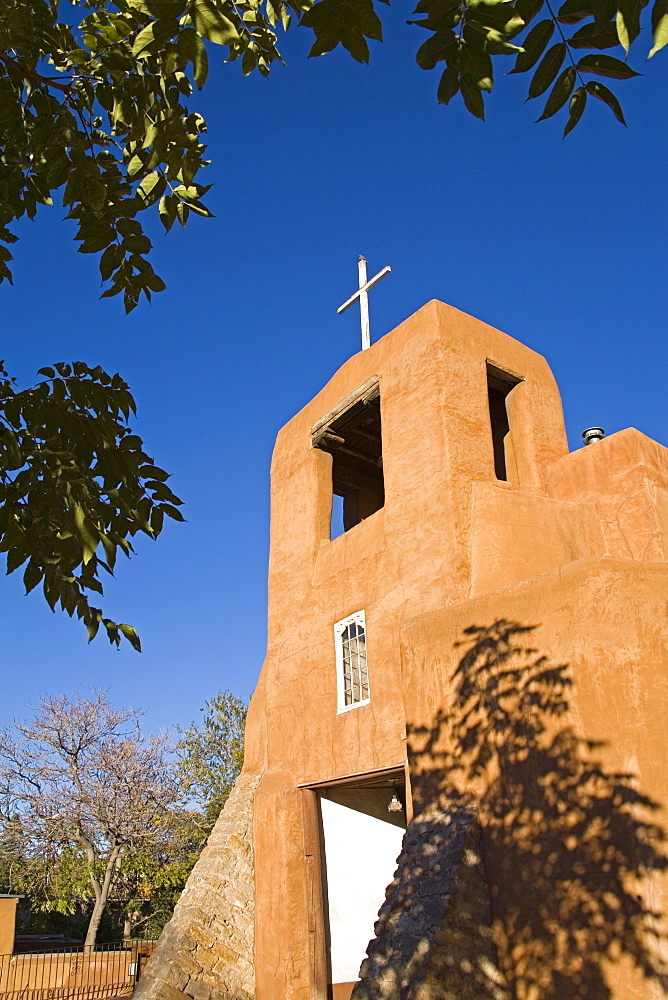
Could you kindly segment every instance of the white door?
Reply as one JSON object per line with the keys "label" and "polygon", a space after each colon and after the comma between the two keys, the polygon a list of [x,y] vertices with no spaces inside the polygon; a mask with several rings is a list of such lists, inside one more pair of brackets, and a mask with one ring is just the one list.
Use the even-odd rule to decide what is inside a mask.
{"label": "white door", "polygon": [[404,832],[401,827],[327,799],[321,798],[329,912],[332,984],[358,981],[360,964],[365,956],[367,945],[374,936],[374,926],[379,909],[385,897],[385,890],[393,878]]}

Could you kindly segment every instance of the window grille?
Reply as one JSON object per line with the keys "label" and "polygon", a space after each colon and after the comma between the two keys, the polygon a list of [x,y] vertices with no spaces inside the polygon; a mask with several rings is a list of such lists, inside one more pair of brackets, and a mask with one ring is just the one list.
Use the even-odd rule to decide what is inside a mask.
{"label": "window grille", "polygon": [[336,623],[334,627],[335,637],[338,684],[338,710],[343,711],[368,702],[370,697],[369,690],[365,622],[364,612],[360,611]]}

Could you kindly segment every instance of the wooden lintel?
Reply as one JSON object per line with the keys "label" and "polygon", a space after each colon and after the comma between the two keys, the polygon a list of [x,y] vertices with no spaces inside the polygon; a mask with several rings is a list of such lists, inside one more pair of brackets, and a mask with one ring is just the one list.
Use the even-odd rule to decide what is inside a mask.
{"label": "wooden lintel", "polygon": [[369,403],[380,394],[379,382],[377,376],[373,376],[329,411],[313,425],[311,432],[313,446],[317,447],[320,440],[331,424],[344,414],[346,410],[359,403]]}
{"label": "wooden lintel", "polygon": [[312,781],[298,784],[299,788],[317,789],[321,787],[332,787],[340,785],[350,785],[354,787],[364,787],[365,784],[369,786],[390,787],[393,781],[404,778],[405,772],[405,761],[395,765],[363,772],[351,773],[337,777]]}

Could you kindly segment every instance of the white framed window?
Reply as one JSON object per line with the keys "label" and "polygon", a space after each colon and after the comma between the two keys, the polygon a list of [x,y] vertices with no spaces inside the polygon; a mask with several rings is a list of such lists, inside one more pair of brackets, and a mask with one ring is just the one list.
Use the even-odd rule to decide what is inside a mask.
{"label": "white framed window", "polygon": [[365,617],[363,609],[336,623],[334,627],[336,658],[338,705],[338,714],[370,701],[368,673]]}

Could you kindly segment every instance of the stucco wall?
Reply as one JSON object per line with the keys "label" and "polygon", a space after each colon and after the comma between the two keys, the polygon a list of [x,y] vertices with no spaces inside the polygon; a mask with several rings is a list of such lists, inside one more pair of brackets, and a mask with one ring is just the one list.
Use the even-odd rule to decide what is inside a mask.
{"label": "stucco wall", "polygon": [[500,961],[513,997],[553,998],[611,997],[615,1000],[657,1000],[668,995],[667,884],[662,845],[668,832],[668,774],[665,744],[668,708],[668,566],[591,556],[519,584],[413,619],[402,628],[403,685],[416,812],[449,799],[454,785],[478,804]]}
{"label": "stucco wall", "polygon": [[0,955],[12,954],[14,948],[16,917],[18,897],[5,896],[0,898]]}

